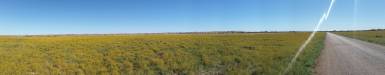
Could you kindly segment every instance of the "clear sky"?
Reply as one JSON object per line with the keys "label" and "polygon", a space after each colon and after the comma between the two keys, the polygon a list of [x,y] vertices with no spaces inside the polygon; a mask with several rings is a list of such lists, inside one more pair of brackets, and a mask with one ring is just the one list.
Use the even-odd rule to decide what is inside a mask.
{"label": "clear sky", "polygon": [[[205,31],[226,31],[230,30],[241,31],[273,31],[312,30],[319,19],[329,6],[330,0],[0,0],[0,34],[4,35],[13,34],[72,34],[95,33],[141,33],[164,32],[182,32]],[[359,29],[380,28],[385,28],[385,0],[357,0],[356,3],[352,0],[336,0],[335,6],[332,11],[328,21],[321,27],[321,30]]]}

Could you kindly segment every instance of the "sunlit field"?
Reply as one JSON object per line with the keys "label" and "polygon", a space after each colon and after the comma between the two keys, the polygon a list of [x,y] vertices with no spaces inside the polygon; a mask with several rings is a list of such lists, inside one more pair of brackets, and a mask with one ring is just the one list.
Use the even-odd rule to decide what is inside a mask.
{"label": "sunlit field", "polygon": [[[211,75],[215,74],[236,75],[247,75],[251,74],[258,75],[275,75],[279,74],[286,68],[288,63],[294,55],[298,48],[306,39],[310,33],[298,32],[286,32],[284,33],[235,33],[213,34],[143,34],[121,35],[70,35],[48,36],[4,36],[0,37],[0,71],[1,75],[17,74],[24,75],[28,74],[47,75],[77,75],[115,75],[120,74],[127,75],[172,75],[176,74],[181,75]],[[299,60],[288,74],[305,75],[311,74],[316,59],[323,45],[324,33],[320,33],[309,45],[299,59]]]}
{"label": "sunlit field", "polygon": [[385,30],[381,30],[377,31],[363,31],[347,32],[335,32],[338,34],[353,38],[354,38],[366,41],[375,43],[383,45],[385,45]]}

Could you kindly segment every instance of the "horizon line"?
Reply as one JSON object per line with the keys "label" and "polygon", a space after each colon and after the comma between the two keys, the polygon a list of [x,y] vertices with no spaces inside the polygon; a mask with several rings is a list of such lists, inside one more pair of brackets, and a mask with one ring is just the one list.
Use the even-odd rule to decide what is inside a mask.
{"label": "horizon line", "polygon": [[[0,36],[53,36],[70,35],[127,35],[144,34],[196,34],[200,33],[204,34],[221,33],[269,33],[286,32],[313,32],[309,30],[289,30],[271,31],[245,31],[231,30],[227,30],[229,31],[223,30],[225,31],[190,31],[172,32],[147,32],[129,33],[60,33],[54,34],[56,33],[48,34],[0,34]],[[355,30],[322,30],[318,32],[331,32],[348,31],[363,31],[380,30],[385,30],[385,29],[359,29]]]}

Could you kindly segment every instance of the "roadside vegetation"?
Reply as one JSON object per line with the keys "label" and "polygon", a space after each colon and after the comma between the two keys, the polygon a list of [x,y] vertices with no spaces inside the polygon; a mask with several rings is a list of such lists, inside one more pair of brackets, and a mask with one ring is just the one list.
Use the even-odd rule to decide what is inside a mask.
{"label": "roadside vegetation", "polygon": [[384,45],[385,45],[385,30],[369,30],[367,31],[356,31],[352,32],[354,31],[346,32],[334,32],[337,34],[343,35],[349,37],[358,39],[370,42],[379,44]]}
{"label": "roadside vegetation", "polygon": [[326,33],[322,32],[318,33],[317,33],[313,40],[309,43],[303,52],[299,57],[297,61],[293,66],[293,67],[288,73],[288,75],[313,75],[315,72],[314,68],[315,68],[318,56],[320,55],[321,51],[324,47],[324,42]]}
{"label": "roadside vegetation", "polygon": [[[4,36],[0,37],[0,75],[28,75],[32,74],[43,75],[132,75],[200,75],[210,75],[275,75],[279,74],[286,68],[288,63],[291,59],[299,47],[307,38],[310,33],[300,32],[287,32],[283,33],[242,33],[220,34],[165,34],[121,35],[97,35],[89,36],[85,35],[63,36]],[[324,33],[319,33],[303,52],[298,60],[289,73],[293,75],[309,75],[313,73],[312,69],[314,68],[315,61],[323,46]]]}

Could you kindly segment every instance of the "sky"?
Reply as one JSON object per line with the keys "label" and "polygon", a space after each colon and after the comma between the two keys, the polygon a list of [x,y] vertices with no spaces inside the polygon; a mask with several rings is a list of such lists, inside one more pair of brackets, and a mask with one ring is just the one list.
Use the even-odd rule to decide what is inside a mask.
{"label": "sky", "polygon": [[[313,30],[321,16],[327,9],[331,0],[0,0],[0,35],[18,35],[41,34],[97,34],[120,33],[150,33],[173,32],[191,32],[214,31],[309,31]],[[333,8],[327,21],[321,26],[321,30],[339,30],[385,28],[385,0],[337,0]]]}

